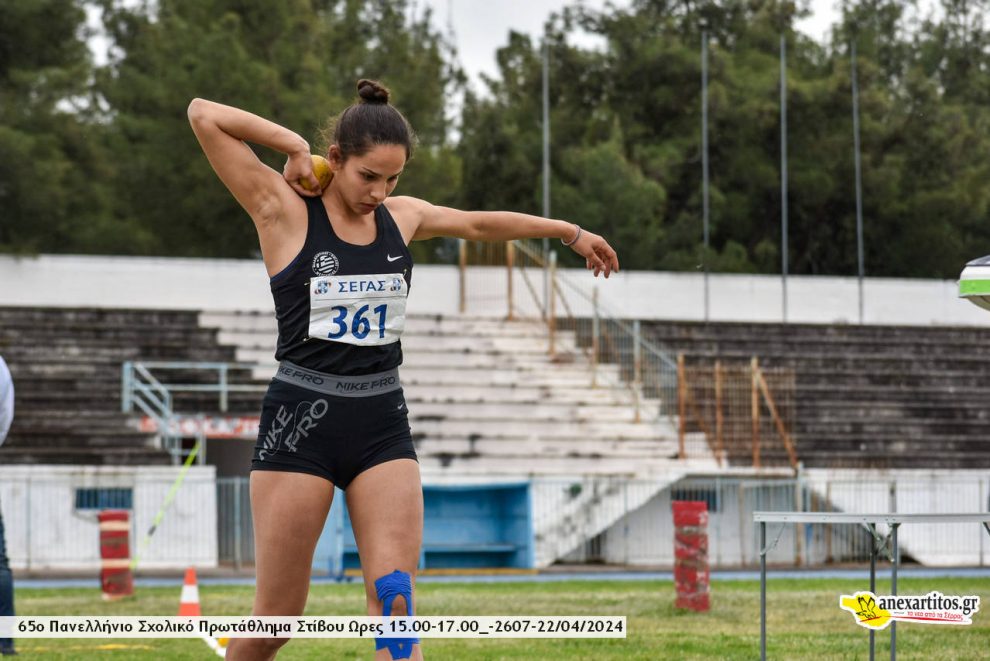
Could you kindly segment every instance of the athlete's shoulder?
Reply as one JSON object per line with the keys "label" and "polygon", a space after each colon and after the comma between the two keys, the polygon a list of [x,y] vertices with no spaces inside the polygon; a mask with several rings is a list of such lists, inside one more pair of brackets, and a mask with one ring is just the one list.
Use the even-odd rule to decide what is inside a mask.
{"label": "athlete's shoulder", "polygon": [[416,234],[419,228],[435,208],[432,204],[418,198],[407,196],[389,197],[385,204],[401,231],[404,240],[407,245]]}
{"label": "athlete's shoulder", "polygon": [[418,215],[429,212],[433,207],[433,205],[421,199],[410,196],[395,196],[387,199],[386,206],[390,212],[394,214],[411,214]]}

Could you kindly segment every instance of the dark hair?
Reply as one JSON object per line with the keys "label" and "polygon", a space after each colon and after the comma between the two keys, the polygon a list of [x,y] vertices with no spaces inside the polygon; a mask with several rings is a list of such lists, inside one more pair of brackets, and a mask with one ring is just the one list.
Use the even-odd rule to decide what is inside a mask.
{"label": "dark hair", "polygon": [[388,89],[376,81],[361,78],[357,84],[359,100],[332,119],[324,132],[324,139],[330,144],[338,145],[343,159],[364,154],[376,145],[399,145],[405,147],[407,161],[411,156],[416,140],[413,129],[402,113],[388,103],[390,94]]}

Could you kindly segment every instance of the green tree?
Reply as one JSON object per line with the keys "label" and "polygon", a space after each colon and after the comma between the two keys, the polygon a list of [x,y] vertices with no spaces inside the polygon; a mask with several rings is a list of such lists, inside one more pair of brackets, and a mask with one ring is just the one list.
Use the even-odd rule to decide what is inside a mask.
{"label": "green tree", "polygon": [[0,207],[3,219],[0,223],[0,250],[25,253],[50,252],[93,252],[107,233],[142,241],[141,231],[131,225],[112,222],[109,213],[109,190],[106,183],[106,154],[100,144],[103,127],[94,120],[88,86],[91,80],[91,64],[84,38],[85,15],[80,3],[72,0],[11,0],[0,3],[0,154]]}
{"label": "green tree", "polygon": [[[458,83],[459,72],[448,66],[441,37],[429,29],[428,14],[409,22],[406,2],[381,2],[288,0],[276,4],[262,0],[161,0],[154,12],[147,6],[133,7],[111,0],[103,0],[104,21],[118,54],[99,76],[99,88],[110,108],[114,163],[115,214],[120,218],[136,218],[155,235],[154,254],[243,257],[256,253],[257,239],[245,215],[210,170],[188,126],[184,109],[196,95],[240,107],[294,129],[311,141],[315,152],[325,149],[318,136],[328,120],[356,97],[355,84],[359,77],[376,77],[392,87],[397,105],[405,111],[421,136],[423,148],[411,164],[401,192],[426,196],[439,189],[441,202],[452,198],[439,177],[419,174],[451,166],[450,148],[446,146],[445,89]],[[259,149],[259,158],[280,171],[283,164],[280,155]]]}

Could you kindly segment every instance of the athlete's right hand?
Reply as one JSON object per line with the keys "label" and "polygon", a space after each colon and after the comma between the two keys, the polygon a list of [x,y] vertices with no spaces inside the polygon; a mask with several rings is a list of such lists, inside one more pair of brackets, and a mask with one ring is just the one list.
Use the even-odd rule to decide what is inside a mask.
{"label": "athlete's right hand", "polygon": [[[283,177],[287,182],[299,195],[307,197],[315,197],[322,194],[319,181],[314,173],[311,155],[308,149],[306,150],[290,154],[283,170]],[[300,180],[308,181],[310,186],[309,191],[300,184]]]}

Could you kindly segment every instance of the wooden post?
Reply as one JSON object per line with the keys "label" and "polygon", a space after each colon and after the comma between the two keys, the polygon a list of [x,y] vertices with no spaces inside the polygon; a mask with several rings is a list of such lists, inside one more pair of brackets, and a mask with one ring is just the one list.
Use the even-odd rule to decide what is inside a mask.
{"label": "wooden post", "polygon": [[685,438],[687,387],[684,357],[684,353],[679,353],[677,358],[678,382],[678,435],[679,451],[678,456],[681,460],[686,458],[685,447]]}
{"label": "wooden post", "polygon": [[758,359],[754,356],[751,360],[751,411],[752,433],[752,446],[753,468],[761,468],[760,457],[760,421],[758,379]]}
{"label": "wooden post", "polygon": [[716,458],[720,466],[725,458],[725,453],[723,439],[723,422],[724,424],[722,405],[722,373],[720,361],[716,360],[714,368],[715,403],[716,427]]}
{"label": "wooden post", "polygon": [[513,276],[515,249],[514,241],[509,240],[506,245],[507,284],[507,320],[514,320],[513,305]]}
{"label": "wooden post", "polygon": [[766,381],[761,372],[757,369],[756,373],[758,378],[759,386],[762,392],[774,422],[783,440],[789,459],[792,468],[797,472],[798,466],[798,460],[793,442],[788,433],[778,412],[768,387]]}
{"label": "wooden post", "polygon": [[466,310],[466,278],[467,256],[467,243],[465,239],[458,239],[459,249],[459,313],[464,314]]}

